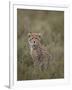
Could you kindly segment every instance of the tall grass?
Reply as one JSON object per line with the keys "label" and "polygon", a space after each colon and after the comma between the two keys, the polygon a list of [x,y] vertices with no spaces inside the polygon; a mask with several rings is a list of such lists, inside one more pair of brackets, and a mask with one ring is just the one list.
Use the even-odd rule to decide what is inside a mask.
{"label": "tall grass", "polygon": [[[44,79],[49,79],[64,78],[64,12],[62,11],[50,11],[34,10],[30,10],[18,9],[17,12],[17,80],[27,80]],[[52,58],[49,63],[49,67],[48,70],[44,71],[39,71],[36,67],[36,70],[33,66],[33,62],[32,59],[30,55],[30,50],[28,44],[28,38],[27,36],[28,32],[37,32],[42,33],[42,44],[47,47],[49,53],[51,54]]]}

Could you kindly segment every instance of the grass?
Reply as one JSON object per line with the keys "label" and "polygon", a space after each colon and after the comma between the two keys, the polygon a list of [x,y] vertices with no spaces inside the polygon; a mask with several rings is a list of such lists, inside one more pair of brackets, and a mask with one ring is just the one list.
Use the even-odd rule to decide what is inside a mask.
{"label": "grass", "polygon": [[[64,12],[62,11],[51,11],[29,10],[18,9],[17,12],[17,80],[30,80],[45,79],[49,79],[64,78]],[[30,57],[30,52],[28,44],[28,38],[27,36],[28,32],[37,32],[42,33],[42,44],[44,44],[47,48],[49,53],[51,54],[52,58],[50,61],[48,70],[46,71],[39,71],[36,67],[36,70],[33,66],[33,62],[31,56]]]}

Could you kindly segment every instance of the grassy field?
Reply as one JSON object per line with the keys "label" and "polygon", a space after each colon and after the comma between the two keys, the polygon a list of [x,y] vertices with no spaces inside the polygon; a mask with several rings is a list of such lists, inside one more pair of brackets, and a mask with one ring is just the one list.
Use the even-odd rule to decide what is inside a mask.
{"label": "grassy field", "polygon": [[[48,11],[32,10],[28,10],[18,9],[17,12],[17,80],[28,80],[45,79],[55,79],[64,78],[64,12],[62,11]],[[46,71],[40,71],[36,69],[35,71],[33,67],[33,62],[31,56],[30,57],[30,52],[28,44],[28,39],[27,34],[30,32],[37,32],[42,33],[42,44],[47,47],[49,53],[51,54],[52,58],[50,61],[48,70]]]}

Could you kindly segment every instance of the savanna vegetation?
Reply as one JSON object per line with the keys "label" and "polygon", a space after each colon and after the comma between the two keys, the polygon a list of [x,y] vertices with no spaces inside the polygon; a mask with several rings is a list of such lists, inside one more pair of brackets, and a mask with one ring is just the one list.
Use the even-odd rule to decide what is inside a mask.
{"label": "savanna vegetation", "polygon": [[[51,11],[35,10],[31,10],[17,9],[17,80],[29,80],[46,79],[55,79],[64,78],[64,12],[62,11]],[[34,70],[33,63],[30,53],[30,51],[28,43],[28,38],[27,34],[30,32],[37,32],[42,33],[42,44],[47,47],[48,51],[52,57],[51,61],[50,59],[48,70],[44,71]]]}

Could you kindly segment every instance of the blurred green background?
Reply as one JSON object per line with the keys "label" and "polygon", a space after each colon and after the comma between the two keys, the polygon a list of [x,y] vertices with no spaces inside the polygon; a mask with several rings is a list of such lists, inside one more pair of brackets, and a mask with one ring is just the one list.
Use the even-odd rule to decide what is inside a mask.
{"label": "blurred green background", "polygon": [[[28,80],[45,79],[49,79],[64,78],[64,11],[49,11],[43,10],[45,11],[41,10],[33,10],[17,9],[17,80]],[[33,66],[33,62],[31,57],[30,55],[30,51],[28,43],[28,39],[27,34],[30,32],[37,32],[42,33],[42,44],[47,47],[48,51],[52,57],[52,58],[49,63],[49,67],[47,71],[42,71],[34,70]]]}

